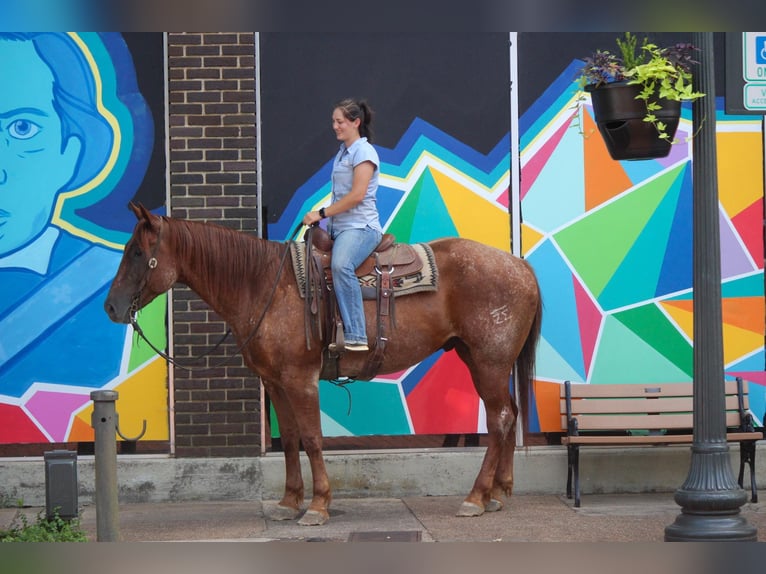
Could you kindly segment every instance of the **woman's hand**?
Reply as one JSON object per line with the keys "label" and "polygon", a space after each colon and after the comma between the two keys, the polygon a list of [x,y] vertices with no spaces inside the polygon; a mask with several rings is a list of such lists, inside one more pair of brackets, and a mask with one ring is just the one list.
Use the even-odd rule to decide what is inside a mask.
{"label": "woman's hand", "polygon": [[318,223],[322,219],[318,211],[308,211],[305,215],[302,221],[303,225],[313,225]]}

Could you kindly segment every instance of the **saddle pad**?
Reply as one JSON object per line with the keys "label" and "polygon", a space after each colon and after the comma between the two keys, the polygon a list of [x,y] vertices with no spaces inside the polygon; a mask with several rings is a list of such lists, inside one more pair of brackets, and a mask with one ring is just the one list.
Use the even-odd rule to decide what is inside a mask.
{"label": "saddle pad", "polygon": [[[420,243],[411,245],[424,265],[421,270],[410,275],[392,278],[393,293],[395,297],[425,291],[436,291],[438,287],[438,271],[432,249],[428,244]],[[292,262],[301,298],[305,298],[306,292],[306,275],[305,242],[291,242],[290,247]],[[364,288],[377,288],[378,274],[372,273],[359,278],[360,285]]]}

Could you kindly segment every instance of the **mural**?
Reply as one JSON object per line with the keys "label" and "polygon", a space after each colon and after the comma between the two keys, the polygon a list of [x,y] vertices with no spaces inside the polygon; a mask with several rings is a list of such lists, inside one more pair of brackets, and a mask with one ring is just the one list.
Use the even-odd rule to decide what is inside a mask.
{"label": "mural", "polygon": [[[690,106],[685,108],[676,144],[667,158],[630,162],[611,161],[596,127],[589,101],[579,117],[575,108],[576,87],[572,81],[582,63],[575,60],[520,119],[522,234],[522,252],[538,272],[545,308],[536,380],[536,420],[532,420],[532,430],[559,431],[558,386],[565,380],[592,383],[692,381],[692,218],[691,143],[685,141],[692,131]],[[766,411],[764,357],[763,197],[764,151],[760,117],[725,115],[721,98],[717,102],[717,141],[721,240],[724,355],[726,378],[741,376],[750,382],[751,410],[759,422]]]}
{"label": "mural", "polygon": [[[0,180],[0,444],[92,441],[90,391],[109,388],[120,392],[117,407],[125,435],[138,435],[142,420],[148,421],[146,439],[167,440],[169,433],[167,411],[167,368],[148,348],[135,346],[130,328],[109,322],[102,306],[108,286],[115,273],[132,224],[124,205],[137,193],[153,154],[155,123],[138,83],[131,54],[122,35],[111,33],[0,33]],[[140,316],[157,345],[165,345],[165,299],[161,299]],[[164,199],[164,181],[149,181]],[[152,36],[160,49],[162,34]]]}
{"label": "mural", "polygon": [[[510,247],[509,189],[510,141],[507,135],[487,154],[481,154],[419,118],[413,122],[396,147],[389,149],[376,146],[381,160],[378,199],[381,222],[386,232],[394,234],[399,242],[416,243],[447,236],[468,237],[507,251]],[[454,352],[440,352],[407,371],[384,376],[348,387],[350,395],[326,381],[320,382],[323,431],[326,436],[428,434],[486,432],[483,408],[465,367]],[[269,227],[270,239],[286,240],[305,212],[329,203],[331,165],[329,161],[295,193],[281,219]],[[349,410],[350,397],[354,407]]]}
{"label": "mural", "polygon": [[[690,108],[685,109],[678,136],[681,141],[666,159],[619,163],[611,159],[596,129],[589,101],[580,116],[575,107],[577,61],[573,61],[520,119],[522,252],[535,268],[541,283],[545,308],[530,432],[558,431],[558,386],[566,379],[586,383],[692,380],[692,343],[691,144],[684,141],[692,129]],[[401,241],[416,242],[453,234],[469,237],[509,250],[509,133],[490,154],[482,155],[419,118],[393,149],[381,149],[381,215],[384,227]],[[763,137],[759,119],[717,113],[725,366],[727,377],[741,376],[751,382],[751,409],[760,422],[765,409],[766,376],[764,372],[763,181]],[[427,434],[485,432],[482,407],[463,366],[453,353],[438,353],[411,369],[351,386],[350,395],[326,381],[320,382],[324,432],[329,436],[385,434]],[[329,162],[296,192],[280,220],[269,227],[270,238],[284,240],[305,211],[325,205],[329,196]]]}

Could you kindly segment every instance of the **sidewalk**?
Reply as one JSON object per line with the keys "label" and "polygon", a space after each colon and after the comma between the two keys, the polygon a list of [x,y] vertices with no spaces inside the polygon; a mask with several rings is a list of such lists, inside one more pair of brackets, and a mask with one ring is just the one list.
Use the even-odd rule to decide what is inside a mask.
{"label": "sidewalk", "polygon": [[[160,541],[251,541],[374,542],[379,541],[408,542],[663,542],[665,528],[673,523],[682,511],[670,493],[583,495],[580,509],[573,508],[571,501],[560,495],[515,495],[509,499],[504,510],[474,518],[459,518],[454,515],[462,500],[459,496],[384,498],[346,498],[333,500],[330,522],[320,527],[302,527],[295,521],[272,521],[268,517],[278,501],[237,501],[129,504],[120,506],[119,523],[121,539],[125,542]],[[747,502],[740,510],[748,524],[758,529],[758,541],[766,541],[766,505]],[[96,507],[87,505],[82,512],[80,525],[91,541],[97,541]],[[4,528],[12,519],[16,509],[0,509],[0,528]],[[40,508],[26,508],[27,515],[36,515]],[[766,500],[766,492],[761,491],[759,499]]]}

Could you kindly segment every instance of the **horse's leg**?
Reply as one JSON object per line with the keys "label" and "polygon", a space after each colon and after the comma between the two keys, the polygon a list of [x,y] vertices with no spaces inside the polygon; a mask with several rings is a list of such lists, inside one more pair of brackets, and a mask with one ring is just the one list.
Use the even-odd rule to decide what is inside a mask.
{"label": "horse's leg", "polygon": [[[511,370],[491,358],[477,359],[463,343],[456,345],[456,351],[469,368],[475,387],[485,406],[487,416],[488,446],[480,469],[472,489],[457,512],[457,516],[479,516],[487,510],[494,511],[502,508],[501,492],[507,491],[508,483],[512,484],[512,453],[508,447],[509,440],[515,440],[515,430],[516,410],[511,402],[508,386]],[[497,483],[498,470],[502,475],[502,484]],[[511,478],[506,477],[509,467],[509,455]]]}
{"label": "horse's leg", "polygon": [[297,423],[291,406],[284,392],[281,388],[266,381],[263,381],[275,410],[278,420],[285,463],[285,486],[283,496],[278,504],[275,512],[270,518],[277,520],[290,520],[297,517],[304,500],[304,487],[300,462],[300,437]]}
{"label": "horse's leg", "polygon": [[511,496],[513,488],[514,479],[513,472],[514,458],[516,443],[516,432],[518,409],[514,399],[511,395],[510,401],[514,419],[510,431],[502,444],[500,456],[495,473],[491,497],[489,502],[485,508],[485,510],[490,512],[502,510],[504,505],[503,500],[504,496]]}
{"label": "horse's leg", "polygon": [[[331,500],[331,491],[322,451],[321,417],[319,404],[318,373],[309,374],[304,370],[283,378],[285,392],[290,402],[294,416],[297,422],[303,447],[309,459],[312,475],[312,499],[307,510],[299,521],[299,524],[308,526],[321,525],[329,521],[329,507]],[[314,382],[307,384],[307,378]]]}

